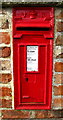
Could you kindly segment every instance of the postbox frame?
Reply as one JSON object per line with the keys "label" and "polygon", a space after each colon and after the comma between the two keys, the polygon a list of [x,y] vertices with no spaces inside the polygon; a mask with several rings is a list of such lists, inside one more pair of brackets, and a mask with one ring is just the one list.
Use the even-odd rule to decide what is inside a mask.
{"label": "postbox frame", "polygon": [[[49,98],[47,100],[48,104],[46,104],[46,103],[46,99],[44,100],[45,102],[44,101],[45,104],[40,104],[40,105],[36,103],[31,105],[26,103],[22,105],[22,103],[20,101],[20,86],[21,88],[20,83],[20,66],[19,68],[20,64],[18,59],[18,64],[16,60],[16,58],[20,58],[19,54],[17,54],[16,53],[16,47],[18,49],[18,53],[19,53],[19,48],[21,45],[25,45],[25,46],[30,45],[34,46],[33,45],[41,46],[40,45],[46,46],[46,50],[47,48],[47,43],[38,44],[34,43],[29,43],[31,44],[27,43],[28,44],[24,43],[21,43],[17,42],[19,43],[15,45],[15,41],[19,41],[19,38],[21,41],[22,36],[27,35],[32,35],[33,36],[38,35],[42,36],[43,34],[47,42],[48,38],[45,37],[47,37],[47,33],[45,36],[43,31],[38,32],[40,31],[31,31],[33,32],[29,31],[22,31],[22,34],[18,33],[20,34],[13,35],[14,40],[13,47],[13,56],[14,64],[13,62],[14,66],[13,68],[14,74],[14,103],[15,109],[50,109],[51,107],[52,93],[52,67],[53,63],[52,65],[53,61],[53,46],[52,48],[53,44],[53,39],[52,38],[54,37],[49,38],[50,42],[50,59],[49,72],[50,76],[49,74],[49,87],[48,96]],[[18,67],[18,70],[15,69],[15,67],[16,63],[17,63]],[[18,77],[17,82],[16,80],[16,72]],[[40,71],[36,72],[36,70],[35,73],[38,73]],[[25,69],[25,74],[27,72]],[[31,72],[31,74],[34,73],[34,72]],[[14,26],[13,24],[13,27],[15,30]],[[26,60],[26,56],[25,54],[25,58]],[[13,12],[15,10],[14,8]],[[29,70],[28,73],[30,72]],[[46,87],[45,90],[46,92]],[[20,35],[20,39],[19,37]],[[44,96],[46,97],[46,95]],[[14,21],[14,18],[13,19]],[[47,59],[47,56],[46,57]]]}

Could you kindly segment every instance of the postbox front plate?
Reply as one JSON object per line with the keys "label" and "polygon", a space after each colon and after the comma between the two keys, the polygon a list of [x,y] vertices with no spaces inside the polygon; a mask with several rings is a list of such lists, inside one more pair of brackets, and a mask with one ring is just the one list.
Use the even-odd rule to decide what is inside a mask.
{"label": "postbox front plate", "polygon": [[[49,109],[51,108],[51,104],[52,88],[52,46],[53,42],[52,38],[47,38],[46,38],[48,30],[47,29],[44,31],[39,30],[36,28],[37,30],[29,30],[26,26],[23,31],[20,25],[20,27],[18,30],[16,26],[15,28],[15,15],[14,17],[14,33],[13,50],[13,56],[14,60],[13,64],[14,68],[14,87],[15,99],[14,97],[15,103],[15,108],[18,109]],[[33,14],[30,16],[32,17],[35,15]],[[18,21],[21,21],[19,20],[23,18],[19,18]],[[15,14],[15,10],[14,8],[14,12]],[[25,20],[24,20],[25,22],[27,21]],[[50,7],[49,9],[51,9]],[[33,19],[35,19],[34,17]],[[51,35],[49,36],[51,37]],[[42,11],[42,8],[41,9]]]}

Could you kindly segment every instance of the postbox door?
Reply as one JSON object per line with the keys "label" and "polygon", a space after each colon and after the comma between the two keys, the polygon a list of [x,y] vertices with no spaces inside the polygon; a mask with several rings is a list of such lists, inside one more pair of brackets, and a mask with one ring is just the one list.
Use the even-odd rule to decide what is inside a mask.
{"label": "postbox door", "polygon": [[[48,76],[51,71],[49,70],[51,70],[50,65],[50,60],[53,60],[50,58],[52,53],[51,54],[52,48],[51,50],[52,46],[52,40],[47,40],[43,37],[45,36],[39,35],[24,35],[20,38],[22,39],[15,39],[14,46],[14,50],[15,48],[14,53],[15,53],[14,56],[15,62],[14,64],[16,69],[14,70],[16,75],[18,72],[18,76],[16,76],[16,81],[18,86],[19,86],[16,92],[18,94],[19,98],[19,103],[22,104],[44,104],[42,105],[48,104],[47,101],[48,103],[47,97],[51,98],[49,96],[49,92],[51,91],[51,87],[49,86],[50,82],[50,80],[49,76]],[[17,81],[18,78],[18,83]],[[16,57],[15,55],[16,53]],[[17,63],[17,67],[16,65]]]}
{"label": "postbox door", "polygon": [[22,90],[21,95],[21,102],[24,103],[24,102],[27,103],[25,102],[30,103],[31,101],[31,103],[35,102],[35,103],[39,102],[40,104],[40,102],[44,104],[45,104],[45,100],[46,88],[46,73],[45,68],[47,67],[46,58],[47,60],[46,56],[47,58],[46,51],[47,47],[42,45],[28,45],[26,46],[20,46],[20,54],[21,52],[20,57],[20,70],[21,68],[20,72],[21,76],[20,75],[21,83],[21,92]]}
{"label": "postbox door", "polygon": [[[46,110],[49,106],[50,108],[51,96],[51,86],[52,70],[52,39],[48,39],[44,38],[44,36],[40,34],[40,35],[35,33],[34,35],[32,34],[31,36],[31,32],[25,35],[23,34],[20,39],[14,39],[14,69],[15,85],[15,90],[16,96],[15,94],[16,103],[14,104],[19,105],[17,104],[22,105],[17,109],[21,108],[22,109],[29,109],[29,106],[27,107],[25,106],[27,105],[32,105],[33,103],[34,107],[32,106],[30,106],[31,108],[32,109],[37,109],[37,107],[35,105],[35,104],[39,105],[41,107],[38,107],[39,109],[43,109],[43,105]],[[24,106],[22,106],[23,104]]]}

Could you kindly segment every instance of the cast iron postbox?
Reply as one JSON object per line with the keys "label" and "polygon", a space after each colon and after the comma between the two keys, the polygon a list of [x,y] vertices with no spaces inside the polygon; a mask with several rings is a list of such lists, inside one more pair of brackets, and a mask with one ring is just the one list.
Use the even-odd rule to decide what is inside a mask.
{"label": "cast iron postbox", "polygon": [[14,91],[15,95],[14,100],[15,100],[14,105],[15,103],[15,109],[49,109],[51,108],[52,86],[52,54],[53,36],[54,17],[53,14],[53,8],[49,7],[21,7],[17,8],[14,8],[13,11],[13,60],[14,80]]}

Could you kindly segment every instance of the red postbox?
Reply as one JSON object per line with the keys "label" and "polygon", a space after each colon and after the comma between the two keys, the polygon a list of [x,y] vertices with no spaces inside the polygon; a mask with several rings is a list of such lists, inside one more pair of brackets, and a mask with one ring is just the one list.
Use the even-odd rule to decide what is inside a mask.
{"label": "red postbox", "polygon": [[14,99],[15,109],[49,109],[51,108],[52,92],[52,50],[53,42],[54,18],[53,8],[49,7],[21,7],[19,8],[14,8],[13,11],[13,61],[14,79],[14,95],[15,95]]}

